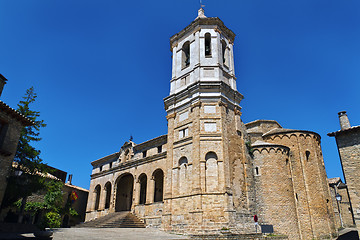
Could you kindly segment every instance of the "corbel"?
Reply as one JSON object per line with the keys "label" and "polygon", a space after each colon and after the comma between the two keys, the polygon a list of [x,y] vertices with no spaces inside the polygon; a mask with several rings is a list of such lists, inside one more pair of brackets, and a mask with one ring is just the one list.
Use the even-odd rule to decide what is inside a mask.
{"label": "corbel", "polygon": [[167,120],[172,119],[170,118],[175,118],[176,116],[176,112],[173,113],[166,116]]}
{"label": "corbel", "polygon": [[201,101],[199,101],[191,105],[191,110],[196,107],[199,107],[200,108],[202,104]]}
{"label": "corbel", "polygon": [[225,108],[228,108],[228,104],[225,103],[221,101],[219,101],[218,104],[220,106],[225,106]]}
{"label": "corbel", "polygon": [[242,114],[240,110],[236,107],[234,109],[235,115],[237,115],[241,116]]}

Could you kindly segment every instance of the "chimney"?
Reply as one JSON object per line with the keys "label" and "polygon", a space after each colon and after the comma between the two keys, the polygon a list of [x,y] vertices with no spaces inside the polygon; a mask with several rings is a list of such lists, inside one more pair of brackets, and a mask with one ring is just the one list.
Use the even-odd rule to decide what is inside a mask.
{"label": "chimney", "polygon": [[341,130],[345,130],[351,127],[348,117],[346,113],[346,111],[342,111],[338,113],[339,117],[340,124]]}
{"label": "chimney", "polygon": [[0,75],[0,96],[1,96],[4,86],[6,83],[7,79],[1,74]]}
{"label": "chimney", "polygon": [[72,180],[73,174],[69,174],[67,184],[73,185],[72,184]]}

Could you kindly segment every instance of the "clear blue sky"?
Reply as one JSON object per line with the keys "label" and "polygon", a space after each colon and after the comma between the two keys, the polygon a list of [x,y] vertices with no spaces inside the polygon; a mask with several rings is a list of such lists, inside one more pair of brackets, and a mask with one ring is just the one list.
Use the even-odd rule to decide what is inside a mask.
{"label": "clear blue sky", "polygon": [[[89,188],[92,161],[118,151],[131,134],[137,144],[168,132],[163,103],[163,98],[169,94],[169,82],[171,78],[171,55],[168,38],[185,27],[197,16],[199,1],[193,0],[150,1],[146,0],[130,1],[108,0],[0,0],[0,72],[9,80],[0,99],[14,108],[28,87],[34,86],[38,96],[35,107],[49,126],[41,130],[43,140],[36,146],[41,150],[44,161],[55,167],[74,174],[73,183],[79,186]],[[235,62],[238,89],[246,98],[241,102],[244,123],[258,119],[275,119],[285,128],[310,130],[321,134],[324,159],[329,178],[342,175],[335,140],[325,134],[339,129],[337,111],[347,110],[352,125],[360,125],[360,0],[299,0],[295,1],[273,0],[203,0],[206,15],[212,17],[217,16],[237,35],[234,46]]]}

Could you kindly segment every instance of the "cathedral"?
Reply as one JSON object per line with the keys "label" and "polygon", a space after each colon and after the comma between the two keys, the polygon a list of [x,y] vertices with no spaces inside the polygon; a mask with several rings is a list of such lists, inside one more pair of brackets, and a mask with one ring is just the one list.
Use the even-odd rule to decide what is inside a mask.
{"label": "cathedral", "polygon": [[123,144],[119,151],[92,162],[93,166],[86,217],[86,221],[98,219],[115,212],[129,211],[143,221],[146,226],[159,228],[169,232],[193,234],[215,234],[225,230],[233,234],[249,234],[256,233],[255,214],[259,225],[269,225],[276,234],[287,235],[289,239],[313,239],[329,237],[336,232],[331,198],[322,153],[319,134],[305,130],[286,129],[274,120],[258,120],[243,124],[240,103],[244,96],[238,92],[234,66],[233,46],[235,35],[218,17],[206,17],[201,8],[197,17],[192,23],[169,39],[172,53],[172,74],[170,82],[170,93],[164,100],[165,109],[167,113],[168,133],[145,142],[136,144],[131,140]]}

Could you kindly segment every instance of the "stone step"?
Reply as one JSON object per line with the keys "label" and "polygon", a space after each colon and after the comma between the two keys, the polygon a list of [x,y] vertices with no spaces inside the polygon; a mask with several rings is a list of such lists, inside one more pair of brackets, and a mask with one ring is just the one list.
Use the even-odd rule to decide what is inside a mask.
{"label": "stone step", "polygon": [[103,217],[77,225],[74,227],[85,228],[144,228],[146,227],[144,223],[137,217],[133,214],[129,212],[114,212],[116,213],[111,213]]}

